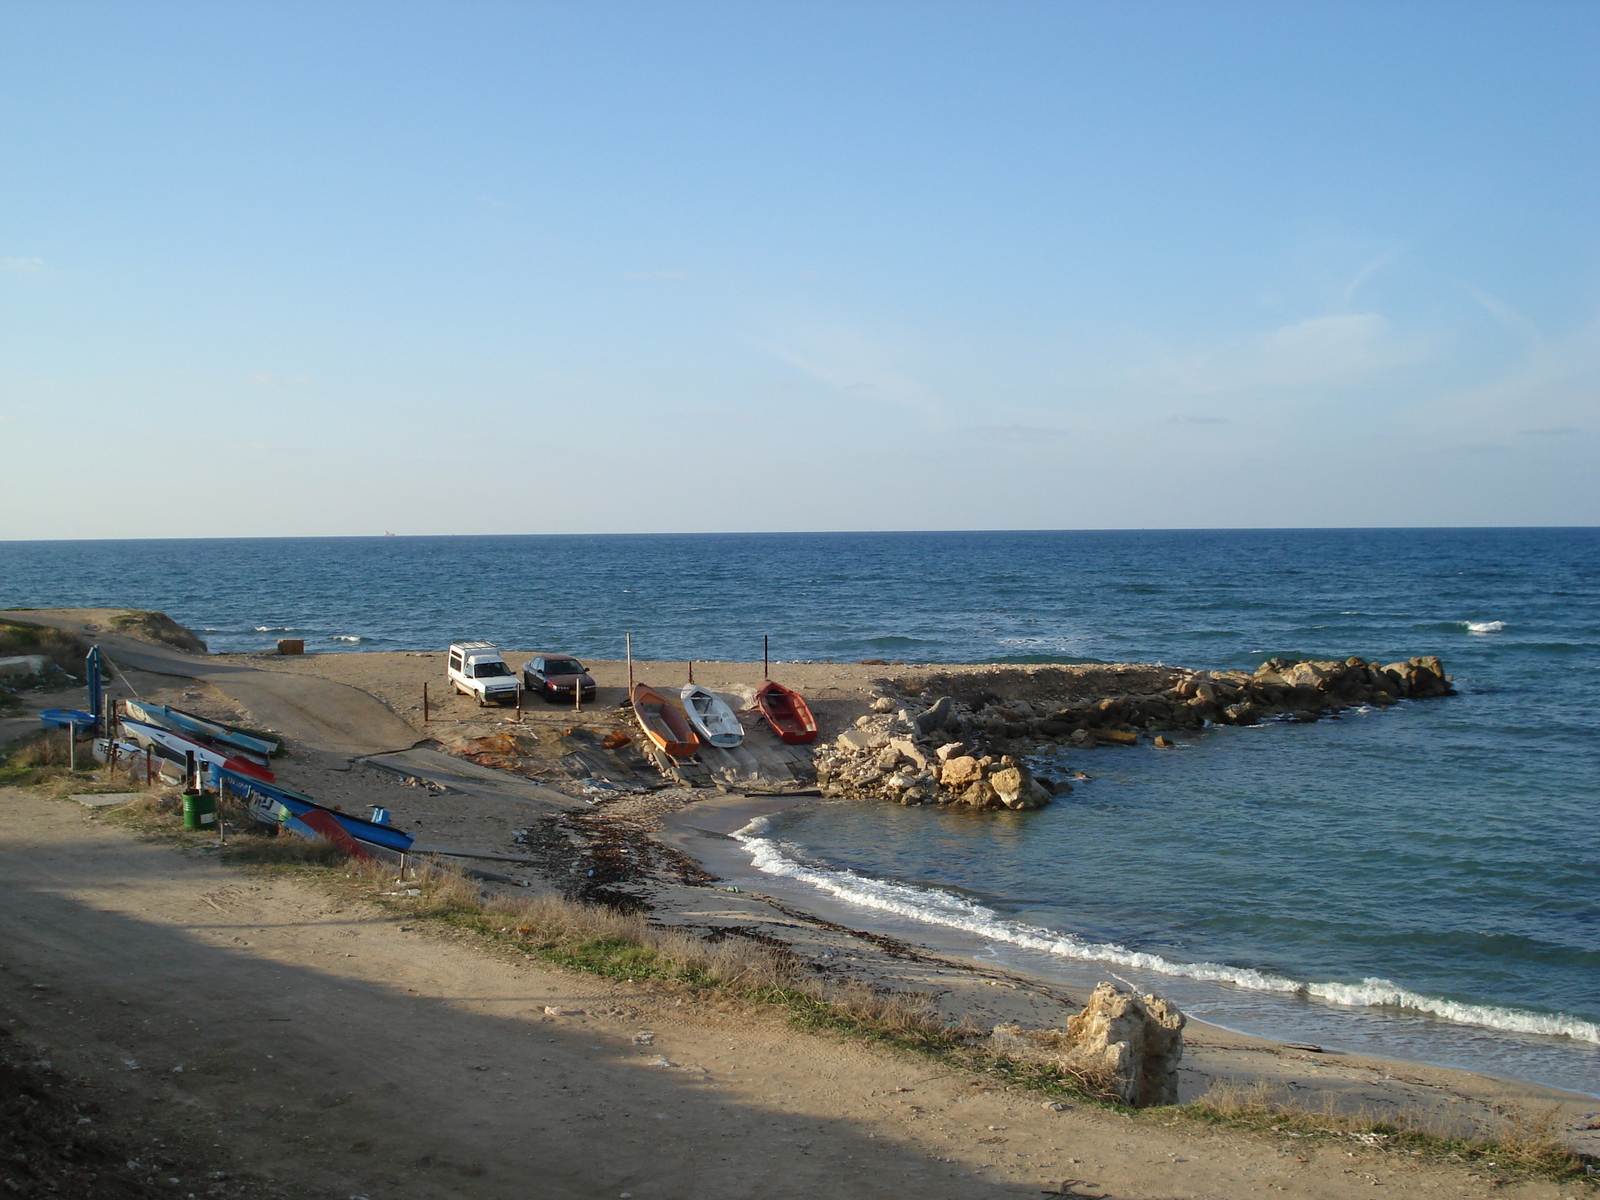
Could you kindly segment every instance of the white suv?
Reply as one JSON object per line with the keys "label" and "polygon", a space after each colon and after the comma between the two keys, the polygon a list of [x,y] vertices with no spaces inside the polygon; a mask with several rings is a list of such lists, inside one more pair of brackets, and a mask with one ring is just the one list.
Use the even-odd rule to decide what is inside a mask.
{"label": "white suv", "polygon": [[447,675],[455,691],[476,697],[480,707],[491,703],[510,704],[517,702],[519,692],[518,678],[492,643],[485,640],[450,644],[448,656]]}

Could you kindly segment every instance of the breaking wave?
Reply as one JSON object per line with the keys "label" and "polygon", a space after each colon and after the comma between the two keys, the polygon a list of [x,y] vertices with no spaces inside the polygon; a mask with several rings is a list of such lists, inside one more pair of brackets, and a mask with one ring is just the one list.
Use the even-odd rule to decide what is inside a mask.
{"label": "breaking wave", "polygon": [[808,866],[791,856],[784,844],[768,836],[770,824],[760,816],[731,835],[750,853],[754,867],[763,873],[797,880],[852,904],[970,933],[994,941],[1075,960],[1102,962],[1200,981],[1228,984],[1252,990],[1310,997],[1349,1007],[1390,1007],[1433,1016],[1454,1023],[1508,1032],[1560,1037],[1600,1045],[1600,1025],[1572,1016],[1455,1001],[1414,992],[1386,979],[1368,978],[1357,984],[1301,981],[1249,968],[1207,962],[1185,963],[1111,943],[1082,940],[1067,933],[1007,920],[987,907],[950,892],[876,879],[847,870]]}
{"label": "breaking wave", "polygon": [[336,642],[355,644],[366,642],[368,639],[364,637],[355,635],[334,635],[329,639]]}
{"label": "breaking wave", "polygon": [[295,631],[293,627],[273,626],[257,626],[253,628],[253,632],[262,633],[290,633]]}
{"label": "breaking wave", "polygon": [[1478,634],[1494,633],[1503,631],[1507,626],[1504,621],[1477,622],[1467,621],[1458,622],[1459,625],[1464,627],[1469,633]]}

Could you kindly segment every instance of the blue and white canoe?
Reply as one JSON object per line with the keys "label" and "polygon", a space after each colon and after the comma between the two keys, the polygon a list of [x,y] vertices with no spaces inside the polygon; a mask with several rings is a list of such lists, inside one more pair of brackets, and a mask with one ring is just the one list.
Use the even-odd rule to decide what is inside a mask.
{"label": "blue and white canoe", "polygon": [[159,754],[163,753],[182,763],[191,752],[201,764],[227,768],[242,774],[251,775],[269,783],[275,779],[274,773],[257,761],[226,748],[220,750],[191,735],[174,732],[167,728],[124,717],[119,723],[124,735],[142,746],[149,746]]}
{"label": "blue and white canoe", "polygon": [[197,736],[259,757],[263,762],[281,749],[280,742],[250,734],[231,726],[204,718],[167,706],[132,700],[122,700],[124,710],[135,719],[189,736]]}
{"label": "blue and white canoe", "polygon": [[253,818],[260,824],[277,827],[309,840],[326,840],[353,857],[395,859],[410,851],[414,838],[403,830],[340,812],[318,804],[308,796],[213,763],[209,768],[214,784],[246,800]]}

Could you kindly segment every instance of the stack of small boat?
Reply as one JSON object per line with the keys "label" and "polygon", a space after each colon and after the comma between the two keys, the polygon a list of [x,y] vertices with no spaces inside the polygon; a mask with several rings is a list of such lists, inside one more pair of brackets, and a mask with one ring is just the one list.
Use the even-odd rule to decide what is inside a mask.
{"label": "stack of small boat", "polygon": [[171,775],[182,778],[191,755],[206,771],[217,788],[244,802],[255,822],[313,840],[326,840],[352,856],[394,858],[409,852],[414,837],[382,820],[366,820],[320,804],[308,796],[279,785],[267,763],[281,748],[281,742],[273,738],[163,705],[123,699],[117,725],[121,735],[97,740],[95,755],[108,763],[126,762],[135,772],[148,769],[152,761]]}
{"label": "stack of small boat", "polygon": [[280,748],[279,741],[163,705],[123,699],[117,725],[122,735],[96,742],[96,756],[110,762],[127,754],[154,756],[182,768],[191,756],[203,767],[220,767],[270,783],[275,777],[267,763]]}

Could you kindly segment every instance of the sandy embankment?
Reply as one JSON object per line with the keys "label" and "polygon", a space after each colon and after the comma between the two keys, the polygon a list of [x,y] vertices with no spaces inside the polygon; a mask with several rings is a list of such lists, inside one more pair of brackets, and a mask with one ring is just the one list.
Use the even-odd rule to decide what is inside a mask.
{"label": "sandy embankment", "polygon": [[[175,1097],[216,1121],[227,1150],[310,1186],[379,1187],[393,1195],[525,1195],[530,1163],[553,1164],[546,1194],[668,1196],[879,1194],[912,1184],[926,1195],[1025,1195],[1076,1178],[1119,1196],[1370,1195],[1374,1183],[1454,1195],[1488,1194],[1493,1182],[1481,1172],[1419,1164],[1358,1147],[1308,1146],[1187,1126],[1136,1125],[1091,1108],[1051,1114],[1030,1100],[894,1055],[680,1006],[648,991],[494,962],[358,905],[338,905],[305,888],[242,877],[190,856],[138,844],[62,805],[9,793],[6,825],[9,966],[74,998],[70,1013],[24,988],[23,1030],[73,1060],[127,1114],[140,1094]],[[828,973],[935,995],[945,1010],[987,1021],[1060,1026],[1078,1002],[1063,989],[893,942],[764,897],[683,884],[678,861],[649,836],[673,815],[708,830],[748,818],[741,797],[670,793],[572,809],[404,786],[391,774],[331,752],[295,746],[280,765],[285,782],[354,811],[380,803],[425,839],[523,860],[493,866],[541,887],[608,870],[671,924],[735,933],[778,945]],[[1191,1097],[1221,1078],[1267,1079],[1299,1093],[1341,1091],[1351,1103],[1400,1103],[1480,1118],[1503,1108],[1561,1102],[1567,1114],[1594,1108],[1593,1101],[1452,1071],[1300,1051],[1193,1024],[1182,1088]],[[346,655],[210,661],[352,685],[419,726],[421,681],[443,692],[441,656]],[[833,730],[852,721],[881,668],[815,664],[774,673],[808,692]],[[249,721],[222,677],[207,684],[134,671],[127,678],[145,697]],[[199,980],[206,1012],[246,1014],[239,1025],[210,1025],[206,1055],[186,1054],[184,982]],[[496,728],[507,715],[446,694],[424,734]],[[116,1064],[120,1056],[204,1060],[203,1074],[138,1074]],[[696,678],[714,686],[759,680],[759,665],[696,664]],[[635,665],[652,683],[682,680],[682,664]],[[1563,1190],[1528,1181],[1497,1193],[1555,1198]],[[621,688],[625,665],[594,664],[602,687]],[[116,1010],[113,995],[160,1017],[143,1025]],[[583,1018],[544,1019],[544,1003],[584,1008]],[[569,714],[533,706],[526,720],[561,725]],[[647,1054],[630,1040],[643,1027],[659,1035]],[[545,844],[541,855],[512,836],[524,828]],[[279,1022],[279,995],[295,1016]]]}

